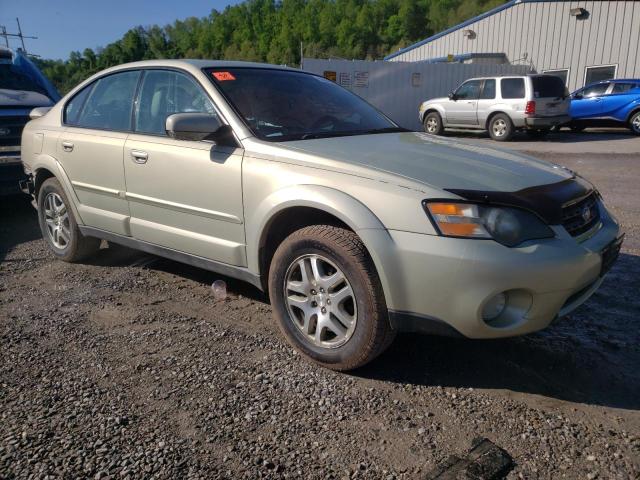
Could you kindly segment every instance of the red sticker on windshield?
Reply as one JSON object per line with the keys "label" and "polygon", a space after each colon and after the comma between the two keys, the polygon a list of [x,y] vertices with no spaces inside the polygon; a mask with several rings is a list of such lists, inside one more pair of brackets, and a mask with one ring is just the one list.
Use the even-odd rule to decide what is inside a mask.
{"label": "red sticker on windshield", "polygon": [[229,72],[223,71],[219,71],[217,72],[212,72],[212,74],[216,80],[221,81],[229,81],[234,80],[236,79],[234,75]]}

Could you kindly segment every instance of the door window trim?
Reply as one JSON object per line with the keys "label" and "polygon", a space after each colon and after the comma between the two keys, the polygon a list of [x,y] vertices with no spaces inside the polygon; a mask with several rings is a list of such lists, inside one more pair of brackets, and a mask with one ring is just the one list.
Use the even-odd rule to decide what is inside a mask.
{"label": "door window trim", "polygon": [[[606,80],[612,80],[616,78],[619,64],[615,63],[617,64],[612,64],[596,65],[586,66],[585,68],[583,80],[583,87],[589,86],[586,82],[587,76],[589,69],[598,68],[602,68],[613,67],[614,69],[614,73],[612,78]],[[592,82],[590,83],[594,83],[596,82]]]}

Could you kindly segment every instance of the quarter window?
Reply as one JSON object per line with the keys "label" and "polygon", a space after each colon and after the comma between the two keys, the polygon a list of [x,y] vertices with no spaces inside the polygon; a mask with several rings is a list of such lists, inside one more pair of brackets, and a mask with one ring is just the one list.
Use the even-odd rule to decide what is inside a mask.
{"label": "quarter window", "polygon": [[166,118],[172,114],[192,112],[215,114],[213,104],[201,87],[194,81],[182,73],[165,70],[150,70],[145,72],[135,115],[135,128],[136,132],[160,135],[166,135],[165,126]]}
{"label": "quarter window", "polygon": [[633,83],[629,83],[618,82],[614,83],[613,88],[611,93],[614,94],[618,94],[625,93],[630,90],[634,88],[636,88],[636,84]]}
{"label": "quarter window", "polygon": [[616,68],[615,64],[610,66],[586,67],[585,80],[585,85],[605,80],[609,80],[614,78],[616,73]]}
{"label": "quarter window", "polygon": [[99,79],[91,91],[77,118],[76,125],[87,128],[91,128],[120,131],[128,131],[131,127],[131,116],[134,94],[140,73],[139,71],[128,71],[110,75]]}
{"label": "quarter window", "polygon": [[474,100],[479,98],[481,82],[480,80],[473,80],[466,82],[460,86],[456,93],[456,97],[461,100],[468,99],[472,99]]}
{"label": "quarter window", "polygon": [[494,79],[488,79],[484,81],[483,89],[481,94],[480,99],[495,99],[496,93],[496,83]]}
{"label": "quarter window", "polygon": [[501,79],[501,95],[503,99],[523,99],[525,96],[525,84],[523,78],[508,78],[504,79]]}

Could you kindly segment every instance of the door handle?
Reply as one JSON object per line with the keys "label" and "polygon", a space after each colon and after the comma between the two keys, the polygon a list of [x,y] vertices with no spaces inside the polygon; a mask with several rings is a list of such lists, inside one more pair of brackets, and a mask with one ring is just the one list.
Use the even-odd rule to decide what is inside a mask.
{"label": "door handle", "polygon": [[63,150],[66,152],[72,152],[74,148],[74,144],[72,142],[68,141],[63,141],[62,144]]}
{"label": "door handle", "polygon": [[137,150],[131,150],[130,155],[131,153],[132,160],[136,163],[140,164],[144,164],[147,162],[148,158],[148,153],[143,151]]}

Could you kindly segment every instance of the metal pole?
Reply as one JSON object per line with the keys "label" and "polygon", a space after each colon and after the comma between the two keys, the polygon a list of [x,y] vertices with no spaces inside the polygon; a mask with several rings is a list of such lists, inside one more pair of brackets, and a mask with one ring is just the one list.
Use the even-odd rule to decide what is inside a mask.
{"label": "metal pole", "polygon": [[303,67],[303,43],[301,40],[300,45],[300,68],[302,71]]}
{"label": "metal pole", "polygon": [[23,37],[19,20],[20,19],[16,17],[16,20],[18,28],[18,34],[20,38],[22,46],[22,50],[23,50],[25,54],[27,53],[24,41],[24,37]]}
{"label": "metal pole", "polygon": [[8,35],[7,37],[6,27],[4,26],[2,26],[2,34],[0,34],[4,37],[5,41],[6,47],[9,48]]}

